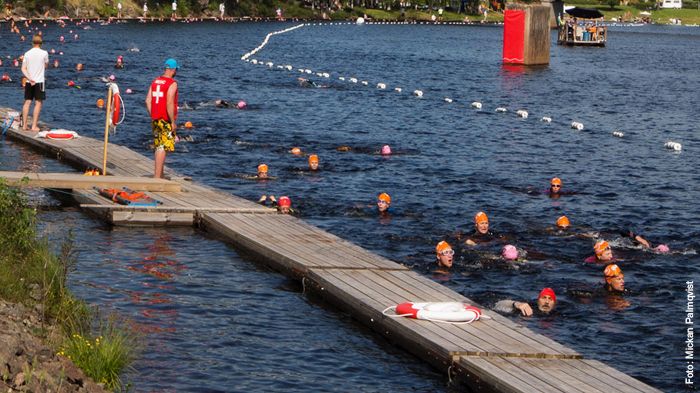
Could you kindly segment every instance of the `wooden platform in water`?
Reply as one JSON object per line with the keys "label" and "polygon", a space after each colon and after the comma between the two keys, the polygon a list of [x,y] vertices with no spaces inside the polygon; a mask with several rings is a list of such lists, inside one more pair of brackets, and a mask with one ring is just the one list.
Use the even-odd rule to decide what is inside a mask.
{"label": "wooden platform in water", "polygon": [[[190,225],[198,222],[203,229],[221,236],[238,248],[262,257],[272,267],[302,281],[303,286],[349,313],[361,323],[446,373],[450,378],[463,382],[472,391],[527,392],[657,392],[660,391],[598,361],[585,359],[581,354],[492,311],[484,310],[485,318],[468,325],[455,325],[403,318],[393,318],[382,313],[386,308],[403,302],[454,301],[476,304],[469,299],[399,264],[375,254],[292,216],[275,214],[259,214],[274,212],[257,204],[189,181],[169,171],[172,179],[183,187],[180,192],[149,192],[150,196],[163,202],[159,207],[137,208],[116,205],[93,190],[74,190],[74,196],[85,209],[116,224],[167,224]],[[12,130],[9,135],[79,166],[98,167],[102,158],[101,141],[89,138],[67,141],[37,140],[27,133]],[[110,167],[113,174],[125,176],[151,176],[153,161],[124,147],[111,145],[110,150]]]}
{"label": "wooden platform in water", "polygon": [[87,176],[79,174],[63,173],[48,173],[18,172],[0,171],[0,178],[4,178],[8,185],[23,187],[32,187],[66,189],[93,189],[94,187],[103,188],[116,188],[120,189],[126,187],[136,191],[154,191],[177,192],[181,192],[181,186],[179,183],[163,179],[123,176]]}

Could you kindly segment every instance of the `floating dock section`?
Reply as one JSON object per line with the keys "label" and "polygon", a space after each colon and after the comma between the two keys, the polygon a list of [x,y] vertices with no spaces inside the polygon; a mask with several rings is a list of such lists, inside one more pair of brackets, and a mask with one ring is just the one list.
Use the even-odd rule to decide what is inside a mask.
{"label": "floating dock section", "polygon": [[[73,189],[73,195],[85,210],[117,225],[198,225],[205,230],[221,237],[239,249],[253,254],[277,270],[302,282],[304,289],[316,293],[349,313],[361,323],[444,372],[451,380],[464,385],[471,391],[530,392],[658,392],[660,391],[596,360],[585,359],[581,354],[492,311],[483,310],[491,318],[464,325],[455,325],[403,318],[393,318],[383,315],[383,309],[407,301],[454,301],[476,304],[469,299],[397,263],[372,253],[354,244],[289,215],[282,215],[253,202],[194,183],[166,169],[172,181],[180,185],[181,191],[148,192],[151,196],[164,202],[155,208],[134,208],[116,205],[91,189]],[[102,141],[86,137],[64,141],[38,139],[31,133],[10,129],[7,136],[31,145],[80,169],[100,166],[102,161]],[[134,178],[152,176],[153,161],[125,147],[110,144],[109,167],[114,176]],[[8,108],[0,108],[0,118],[7,114]]]}

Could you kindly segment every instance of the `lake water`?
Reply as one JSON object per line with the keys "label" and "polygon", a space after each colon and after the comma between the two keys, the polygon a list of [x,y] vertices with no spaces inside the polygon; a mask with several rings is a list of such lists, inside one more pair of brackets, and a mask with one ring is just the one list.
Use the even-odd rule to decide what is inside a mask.
{"label": "lake water", "polygon": [[[549,318],[514,318],[538,332],[666,391],[682,391],[684,376],[686,281],[699,279],[700,192],[698,120],[700,29],[674,26],[612,27],[606,48],[569,48],[552,45],[550,66],[527,69],[501,66],[502,28],[495,26],[372,25],[308,26],[274,37],[253,59],[274,63],[273,69],[240,61],[240,57],[260,44],[267,33],[293,26],[286,23],[127,24],[45,28],[45,49],[55,48],[62,66],[48,71],[48,97],[41,118],[53,125],[98,137],[105,121],[94,102],[106,92],[101,78],[114,73],[122,89],[131,88],[135,94],[123,95],[128,118],[111,139],[150,156],[148,122],[143,101],[150,80],[159,74],[164,58],[177,57],[181,105],[180,122],[192,121],[196,128],[180,131],[195,141],[180,143],[167,164],[199,181],[253,200],[262,194],[289,195],[304,219],[435,279],[488,307],[502,298],[533,299],[545,285],[557,291],[559,313]],[[71,277],[74,291],[90,302],[131,317],[145,333],[145,349],[131,378],[137,391],[450,391],[445,377],[323,303],[302,294],[299,285],[246,259],[233,249],[195,229],[113,229],[56,200],[61,195],[32,192],[32,199],[48,208],[42,213],[43,224],[56,239],[66,227],[76,232],[80,269]],[[574,291],[600,287],[602,267],[582,262],[592,251],[593,239],[555,235],[547,231],[562,213],[569,217],[577,232],[600,230],[618,255],[630,293],[626,305],[609,298],[581,299]],[[472,231],[472,216],[480,209],[488,213],[492,227],[532,257],[516,270],[486,261],[500,250],[499,243],[475,252],[458,245],[455,233]],[[6,141],[0,145],[1,169],[70,170]],[[0,42],[1,70],[18,80],[21,73],[7,61],[29,48],[3,27]],[[633,248],[616,233],[632,226],[654,243],[667,243],[674,252],[663,256]],[[444,238],[456,247],[456,265],[450,275],[433,274],[435,244]],[[15,84],[0,84],[0,106],[21,107],[21,89]],[[545,189],[555,175],[575,194],[553,199],[531,191]],[[307,76],[327,88],[303,88],[297,83],[298,67],[331,74],[330,78]],[[321,172],[305,172],[306,159],[287,153],[293,145],[320,156]],[[380,219],[371,206],[380,191],[392,194],[391,217]],[[244,180],[235,174],[252,173],[264,161],[277,180],[261,183]],[[218,109],[211,102],[247,100],[250,110]],[[663,148],[670,139],[684,145],[680,154]],[[111,66],[118,54],[125,56],[126,68],[118,71]],[[388,143],[395,154],[386,158],[375,153]],[[339,76],[367,81],[367,86],[340,80]],[[583,132],[570,129],[571,121],[583,122]],[[516,109],[530,111],[527,120],[515,116]],[[87,63],[82,74],[72,70],[77,62]],[[482,101],[482,111],[469,108],[471,101]],[[420,100],[410,94],[417,88],[425,93]],[[342,144],[353,148],[348,153],[335,150]],[[625,133],[624,139],[611,136],[614,129]],[[82,89],[65,87],[73,79]],[[542,116],[553,117],[552,124],[539,121]],[[276,69],[290,63],[294,72]],[[510,112],[494,113],[502,105]],[[374,88],[381,81],[387,90]]]}

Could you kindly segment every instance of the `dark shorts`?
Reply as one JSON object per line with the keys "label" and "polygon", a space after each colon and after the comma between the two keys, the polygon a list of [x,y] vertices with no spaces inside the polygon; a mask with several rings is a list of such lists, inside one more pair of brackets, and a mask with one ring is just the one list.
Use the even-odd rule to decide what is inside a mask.
{"label": "dark shorts", "polygon": [[32,86],[28,81],[25,85],[25,89],[24,96],[25,100],[31,100],[44,101],[46,96],[45,93],[44,83],[36,83]]}

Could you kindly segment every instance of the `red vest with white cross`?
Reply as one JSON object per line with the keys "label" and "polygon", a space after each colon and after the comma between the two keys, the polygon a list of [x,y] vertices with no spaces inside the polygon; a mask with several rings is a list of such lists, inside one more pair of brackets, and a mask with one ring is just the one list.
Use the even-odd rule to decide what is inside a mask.
{"label": "red vest with white cross", "polygon": [[[154,79],[151,85],[151,116],[152,120],[157,120],[162,119],[169,122],[172,120],[168,117],[167,106],[167,92],[170,87],[175,81],[174,79],[163,76],[159,76],[158,78]],[[174,109],[174,116],[177,117],[178,95],[176,90],[175,96]]]}

